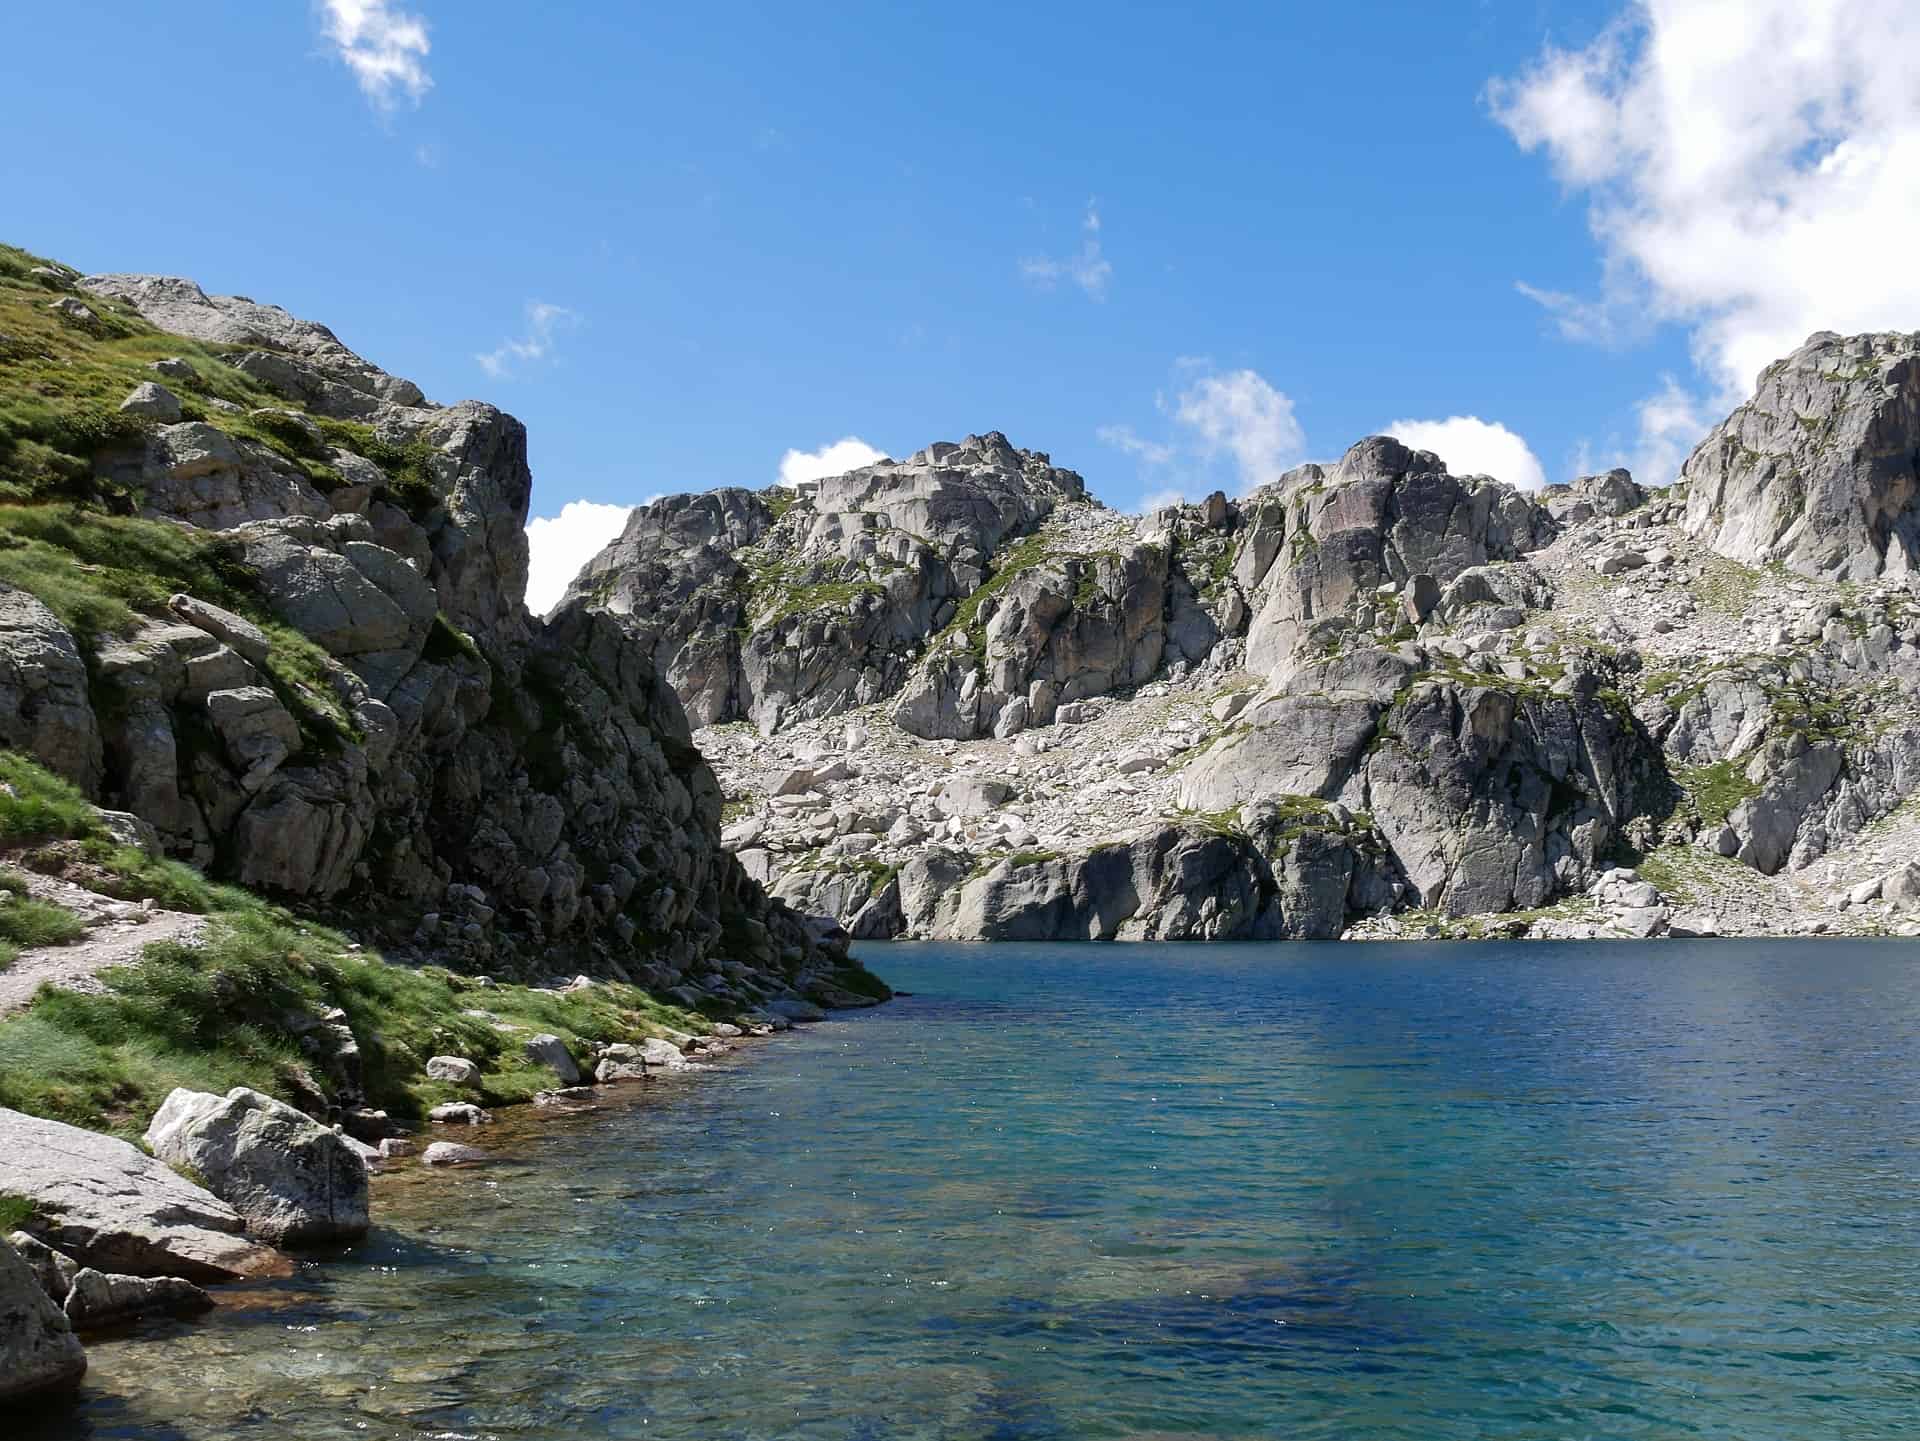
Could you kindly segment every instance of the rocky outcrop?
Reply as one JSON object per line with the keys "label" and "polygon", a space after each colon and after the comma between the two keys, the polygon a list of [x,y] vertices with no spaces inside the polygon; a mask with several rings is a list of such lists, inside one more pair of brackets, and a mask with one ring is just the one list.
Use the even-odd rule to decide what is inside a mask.
{"label": "rocky outcrop", "polygon": [[[1134,520],[1064,499],[1030,532],[1013,531],[899,688],[833,722],[793,715],[756,738],[723,726],[702,733],[738,814],[727,835],[750,872],[799,909],[831,918],[855,936],[1395,934],[1392,911],[1415,911],[1432,934],[1474,934],[1473,919],[1519,910],[1540,935],[1618,936],[1742,928],[1804,914],[1815,863],[1830,871],[1920,784],[1920,609],[1892,546],[1874,581],[1851,588],[1752,567],[1686,535],[1701,488],[1646,489],[1617,469],[1527,496],[1376,436],[1330,467],[1305,467],[1237,502],[1218,496]],[[1714,903],[1691,855],[1784,883],[1770,909],[1724,900],[1736,882],[1713,871]],[[1649,908],[1629,861],[1653,852],[1697,883]],[[1261,841],[1262,818],[1323,812],[1343,820],[1277,847]],[[1212,909],[1199,919],[1158,878],[1155,857],[1167,857]],[[1898,899],[1847,905],[1854,928],[1904,916]],[[1876,390],[1880,426],[1901,424],[1897,386]],[[1842,355],[1881,354],[1891,342],[1873,338],[1828,345]],[[1870,880],[1896,873],[1889,854],[1874,853]]]}
{"label": "rocky outcrop", "polygon": [[1599,699],[1607,678],[1598,668],[1578,667],[1553,687],[1470,672],[1436,675],[1392,653],[1375,653],[1369,666],[1352,657],[1336,674],[1340,682],[1364,675],[1371,686],[1273,694],[1248,709],[1249,729],[1218,742],[1188,768],[1180,792],[1183,805],[1215,812],[1258,802],[1330,801],[1371,816],[1417,903],[1458,915],[1540,906],[1561,891],[1582,889],[1636,807],[1636,798],[1655,767],[1653,751],[1632,720]]}
{"label": "rocky outcrop", "polygon": [[[843,940],[819,934],[766,895],[718,844],[719,792],[655,658],[691,665],[648,618],[569,603],[543,624],[523,609],[531,480],[522,425],[485,403],[432,406],[417,388],[355,355],[324,327],[175,278],[108,275],[82,285],[131,304],[152,324],[235,350],[218,376],[207,358],[163,362],[178,414],[141,402],[122,434],[92,457],[96,484],[155,522],[186,526],[203,564],[175,576],[179,591],[114,634],[71,634],[32,596],[0,591],[0,737],[71,777],[93,800],[152,824],[165,851],[281,900],[353,915],[387,950],[503,975],[599,972],[738,1010],[848,968]],[[942,539],[941,566],[972,566],[956,527],[997,539],[998,491],[968,468],[1021,475],[1028,462],[1002,446],[945,467],[925,459],[894,509]],[[659,557],[747,544],[773,513],[753,500],[657,517],[658,541],[637,517],[629,548]],[[808,525],[857,529],[859,500]],[[732,638],[734,622],[715,611],[712,627]],[[227,396],[271,397],[249,409]]]}
{"label": "rocky outcrop", "polygon": [[210,1191],[241,1214],[249,1233],[275,1245],[302,1246],[359,1239],[370,1225],[367,1166],[344,1138],[293,1107],[243,1086],[220,1096],[176,1087],[153,1117],[143,1139],[156,1157],[202,1178]]}
{"label": "rocky outcrop", "polygon": [[746,718],[766,731],[878,701],[899,691],[929,640],[948,626],[994,570],[996,550],[1030,534],[1062,505],[1087,504],[1081,477],[1052,466],[1045,454],[1017,450],[998,432],[930,446],[903,461],[887,460],[790,491],[755,493],[733,489],[657,502],[634,513],[621,537],[586,565],[567,597],[636,619],[638,631],[699,725]]}
{"label": "rocky outcrop", "polygon": [[0,743],[36,757],[49,768],[84,789],[98,786],[103,764],[99,731],[88,696],[88,678],[84,660],[73,638],[45,605],[27,592],[0,583]]}
{"label": "rocky outcrop", "polygon": [[1726,556],[1755,565],[1778,563],[1805,574],[1841,581],[1908,575],[1920,568],[1920,334],[1892,333],[1849,337],[1820,331],[1798,350],[1761,372],[1754,395],[1711,432],[1689,457],[1680,475],[1687,488],[1687,531]]}
{"label": "rocky outcrop", "polygon": [[35,1213],[25,1230],[74,1260],[103,1272],[141,1276],[176,1276],[200,1282],[227,1281],[279,1271],[286,1263],[276,1251],[246,1237],[244,1219],[233,1208],[125,1141],[0,1108],[0,1193],[27,1199]]}
{"label": "rocky outcrop", "polygon": [[73,1391],[79,1384],[88,1366],[84,1350],[63,1311],[45,1294],[32,1268],[4,1241],[0,1241],[0,1404],[12,1405]]}
{"label": "rocky outcrop", "polygon": [[1258,492],[1247,507],[1253,517],[1237,542],[1234,577],[1259,604],[1247,634],[1247,662],[1255,672],[1271,671],[1309,642],[1324,645],[1349,632],[1375,630],[1399,608],[1398,592],[1425,577],[1442,586],[1469,568],[1516,559],[1550,542],[1557,528],[1546,511],[1518,490],[1481,477],[1453,477],[1439,457],[1382,435],[1358,441],[1332,469],[1310,464],[1289,473],[1268,491]]}

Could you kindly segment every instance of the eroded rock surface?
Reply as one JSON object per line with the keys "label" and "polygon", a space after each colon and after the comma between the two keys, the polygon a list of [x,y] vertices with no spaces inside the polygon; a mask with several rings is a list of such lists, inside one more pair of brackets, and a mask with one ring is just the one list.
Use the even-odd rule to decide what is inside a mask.
{"label": "eroded rock surface", "polygon": [[275,1250],[245,1236],[245,1221],[235,1209],[125,1141],[0,1108],[0,1192],[27,1199],[36,1213],[24,1229],[74,1260],[103,1272],[141,1276],[176,1276],[200,1282],[228,1281],[280,1270],[286,1262]]}
{"label": "eroded rock surface", "polygon": [[1920,334],[1893,333],[1844,337],[1824,331],[1761,373],[1754,396],[1734,411],[1692,454],[1681,473],[1687,488],[1686,531],[1729,558],[1758,566],[1777,562],[1804,574],[1840,581],[1911,575],[1920,565]]}

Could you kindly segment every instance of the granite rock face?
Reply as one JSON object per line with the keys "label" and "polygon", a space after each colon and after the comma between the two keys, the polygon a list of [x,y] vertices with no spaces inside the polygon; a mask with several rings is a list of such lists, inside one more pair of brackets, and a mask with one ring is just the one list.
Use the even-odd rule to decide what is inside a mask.
{"label": "granite rock face", "polygon": [[84,789],[98,786],[103,766],[100,731],[89,700],[86,663],[73,638],[46,606],[26,591],[0,584],[0,743],[34,756],[49,768]]}
{"label": "granite rock face", "polygon": [[245,1221],[235,1209],[122,1140],[0,1108],[0,1192],[28,1199],[36,1210],[27,1232],[76,1261],[103,1272],[141,1276],[176,1276],[200,1282],[225,1281],[272,1272],[285,1264],[277,1252],[245,1237]]}
{"label": "granite rock face", "polygon": [[248,615],[188,590],[119,635],[71,635],[30,595],[0,592],[0,737],[71,777],[94,801],[150,823],[167,853],[295,904],[353,912],[389,953],[416,951],[457,967],[513,975],[590,972],[691,992],[740,1009],[848,967],[843,940],[822,935],[768,897],[719,844],[719,786],[691,742],[685,709],[654,663],[663,643],[636,618],[571,603],[543,622],[524,610],[530,474],[523,426],[479,401],[441,407],[348,349],[326,328],[242,298],[210,296],[185,279],[109,274],[81,281],[82,288],[129,302],[157,327],[229,347],[229,391],[246,382],[278,398],[228,427],[236,407],[205,389],[204,359],[164,363],[185,417],[147,413],[143,441],[118,441],[95,457],[96,475],[137,498],[145,516],[213,536],[210,564],[252,594]]}
{"label": "granite rock face", "polygon": [[1358,441],[1332,469],[1310,464],[1291,472],[1260,498],[1253,523],[1236,549],[1235,574],[1247,593],[1261,597],[1246,638],[1249,669],[1263,673],[1287,661],[1303,645],[1324,644],[1347,632],[1373,630],[1383,607],[1382,586],[1392,593],[1423,575],[1442,586],[1470,568],[1517,559],[1550,542],[1558,530],[1549,513],[1528,496],[1496,481],[1451,475],[1440,458],[1384,435]]}
{"label": "granite rock face", "polygon": [[[1817,338],[1763,376],[1758,394],[1699,448],[1682,483],[1650,489],[1619,468],[1524,494],[1382,436],[1363,439],[1333,466],[1304,466],[1235,501],[1222,495],[1126,518],[1086,500],[1059,497],[1037,523],[1019,510],[975,583],[895,684],[892,670],[831,714],[760,716],[759,734],[716,724],[696,736],[717,764],[733,814],[726,840],[773,893],[861,938],[1201,936],[1471,934],[1486,920],[1559,937],[1804,929],[1829,905],[1853,933],[1913,925],[1906,875],[1901,801],[1920,786],[1920,579],[1909,567],[1912,337]],[[747,569],[787,563],[782,531],[814,504],[805,493],[742,554]],[[1647,905],[1630,863],[1643,856],[1678,893]],[[1823,899],[1814,870],[1853,881]]]}
{"label": "granite rock face", "polygon": [[767,731],[877,701],[899,689],[928,638],[951,622],[960,603],[986,580],[995,549],[1010,537],[1025,535],[1062,503],[1085,500],[1080,477],[1052,466],[1047,455],[1017,450],[998,432],[931,446],[904,461],[884,461],[804,486],[802,493],[726,490],[659,501],[635,512],[620,538],[586,565],[567,597],[633,619],[639,633],[698,725],[748,718]]}
{"label": "granite rock face", "polygon": [[1911,574],[1920,567],[1920,334],[1889,333],[1846,337],[1823,331],[1760,375],[1755,392],[1697,447],[1681,471],[1688,488],[1687,531],[1725,555],[1757,566],[1778,562],[1800,573],[1842,581]]}

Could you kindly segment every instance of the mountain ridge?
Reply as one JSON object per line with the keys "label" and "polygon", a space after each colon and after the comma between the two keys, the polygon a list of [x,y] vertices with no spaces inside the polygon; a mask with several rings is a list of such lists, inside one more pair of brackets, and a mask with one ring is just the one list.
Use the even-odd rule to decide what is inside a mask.
{"label": "mountain ridge", "polygon": [[[698,501],[672,497],[637,515],[587,571],[634,611],[671,609],[689,576],[739,566],[757,600],[730,613],[731,641],[683,617],[657,650],[664,673],[726,645],[767,653],[744,702],[707,710],[696,740],[714,759],[729,797],[730,841],[773,890],[866,936],[1233,937],[1464,931],[1520,914],[1539,934],[1741,928],[1715,896],[1746,883],[1731,872],[1683,881],[1705,859],[1799,879],[1912,793],[1914,630],[1907,546],[1915,515],[1915,335],[1820,336],[1764,373],[1756,397],[1700,444],[1677,485],[1648,492],[1620,469],[1527,494],[1381,436],[1363,438],[1335,464],[1301,466],[1253,492],[1126,518],[1077,491],[1026,495],[1009,521],[964,535],[971,570],[896,579],[874,558],[918,553],[921,536],[897,537],[887,504],[936,483],[963,489],[992,456],[1031,457],[994,432],[848,473],[785,500],[780,522],[731,547],[719,532],[677,551],[656,520]],[[1844,898],[1805,887],[1752,914],[1799,930],[1906,925],[1901,914],[1847,917]],[[1823,686],[1891,719],[1836,729],[1821,720]],[[1138,793],[1090,829],[1075,813],[1116,783]],[[1722,636],[1726,591],[1757,607],[1733,645]],[[841,675],[838,687],[787,694],[780,658],[799,676]],[[885,648],[874,650],[871,612],[904,594]],[[1823,606],[1844,618],[1844,636],[1804,618]]]}

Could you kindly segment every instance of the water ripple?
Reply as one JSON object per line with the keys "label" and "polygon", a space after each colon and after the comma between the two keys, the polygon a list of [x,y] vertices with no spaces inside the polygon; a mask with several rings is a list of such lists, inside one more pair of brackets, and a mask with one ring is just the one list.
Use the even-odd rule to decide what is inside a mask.
{"label": "water ripple", "polygon": [[1447,1441],[1451,1438],[1884,1438],[1920,1430],[1920,1053],[1920,974],[1911,945],[1668,943],[1650,946],[874,947],[872,962],[914,997],[811,1029],[706,1075],[590,1117],[544,1121],[516,1164],[387,1185],[370,1242],[206,1323],[98,1346],[82,1411],[17,1433],[26,1441],[60,1438],[841,1438],[1266,1437]]}

